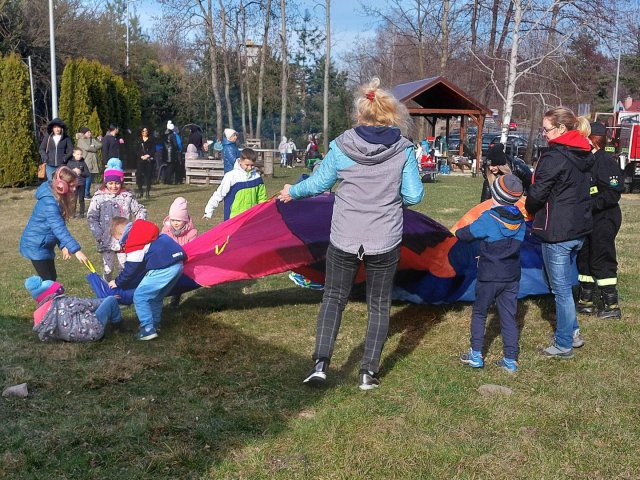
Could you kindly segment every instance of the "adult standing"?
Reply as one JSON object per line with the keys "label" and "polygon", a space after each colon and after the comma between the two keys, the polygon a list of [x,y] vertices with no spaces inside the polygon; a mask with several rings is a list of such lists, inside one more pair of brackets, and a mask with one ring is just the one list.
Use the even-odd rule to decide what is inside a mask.
{"label": "adult standing", "polygon": [[490,188],[496,177],[511,173],[518,177],[522,181],[525,197],[532,180],[532,173],[530,169],[523,160],[506,154],[504,145],[501,143],[495,143],[488,151],[485,164],[482,170],[484,178],[480,202],[487,200],[492,198]]}
{"label": "adult standing", "polygon": [[176,167],[178,169],[179,148],[174,129],[174,125],[170,119],[167,123],[167,127],[163,136],[163,141],[166,158],[166,164],[164,180],[164,184],[173,184],[175,180]]}
{"label": "adult standing", "polygon": [[143,187],[145,187],[144,191],[147,199],[150,197],[150,192],[152,181],[152,176],[154,160],[155,145],[153,140],[147,127],[142,127],[136,145],[136,156],[137,160],[136,175],[136,181],[138,189],[138,197],[142,199],[143,191]]}
{"label": "adult standing", "polygon": [[593,217],[593,233],[587,236],[577,259],[580,284],[579,299],[577,309],[579,313],[590,314],[595,313],[594,301],[594,291],[596,284],[600,291],[604,308],[596,314],[600,318],[621,318],[621,312],[618,303],[617,280],[617,265],[615,239],[620,228],[622,219],[619,201],[624,189],[623,175],[616,160],[604,149],[607,141],[605,125],[598,123],[591,123],[591,134],[589,138],[594,148],[595,161],[591,171],[591,197]]}
{"label": "adult standing", "polygon": [[195,146],[199,157],[203,156],[203,141],[204,141],[201,128],[197,125],[191,125],[191,130],[188,141],[188,144],[191,144]]}
{"label": "adult standing", "polygon": [[90,188],[93,180],[97,180],[96,176],[100,173],[100,166],[98,161],[97,152],[102,148],[102,143],[93,137],[90,128],[84,127],[79,130],[81,135],[78,139],[77,146],[82,149],[85,162],[91,174],[90,176],[86,178],[84,197],[89,200],[91,197],[91,193]]}
{"label": "adult standing", "polygon": [[39,150],[41,160],[46,166],[47,179],[51,181],[57,168],[66,164],[71,158],[73,154],[73,143],[66,133],[66,124],[59,118],[55,118],[47,124],[47,132],[42,141]]}
{"label": "adult standing", "polygon": [[119,127],[111,123],[105,135],[102,139],[102,145],[101,149],[102,157],[102,161],[106,163],[109,159],[114,158],[120,159],[120,144],[119,140],[117,136],[119,132]]}
{"label": "adult standing", "polygon": [[590,197],[590,170],[594,162],[591,146],[587,138],[590,132],[589,124],[586,119],[576,117],[572,111],[561,106],[545,113],[543,123],[544,132],[549,144],[549,150],[543,154],[537,164],[525,204],[526,210],[535,216],[531,230],[541,241],[544,266],[556,304],[556,327],[553,344],[540,352],[543,356],[559,358],[573,358],[573,349],[582,346],[584,342],[580,334],[572,288],[574,273],[572,264],[583,244],[585,238],[592,230],[592,205]]}
{"label": "adult standing", "polygon": [[222,140],[222,145],[224,169],[224,173],[226,173],[233,170],[236,161],[240,156],[240,152],[236,144],[238,137],[237,133],[234,129],[228,128],[224,130],[224,137]]}
{"label": "adult standing", "polygon": [[403,205],[411,205],[420,202],[424,193],[413,151],[413,144],[401,134],[409,120],[407,109],[388,92],[379,88],[380,79],[374,78],[368,85],[364,85],[355,101],[356,127],[346,131],[330,144],[330,150],[318,169],[308,179],[293,186],[286,184],[278,197],[285,202],[315,195],[330,189],[339,177],[343,180],[336,192],[331,227],[330,242],[326,257],[326,281],[322,304],[318,315],[316,345],[313,357],[315,365],[303,383],[314,384],[324,383],[344,309],[348,300],[354,278],[362,262],[365,266],[367,279],[368,324],[364,353],[359,374],[359,389],[367,390],[380,386],[377,376],[381,352],[387,337],[394,275],[399,261],[403,227]]}

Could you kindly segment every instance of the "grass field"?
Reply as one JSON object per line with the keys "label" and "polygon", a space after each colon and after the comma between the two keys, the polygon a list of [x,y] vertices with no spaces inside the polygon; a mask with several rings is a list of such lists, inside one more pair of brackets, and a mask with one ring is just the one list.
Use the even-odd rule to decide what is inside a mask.
{"label": "grass field", "polygon": [[[200,290],[187,295],[179,309],[164,309],[162,336],[151,342],[135,342],[136,318],[131,308],[124,311],[127,332],[109,333],[101,343],[89,344],[41,343],[31,330],[34,302],[23,287],[23,280],[33,272],[30,263],[18,255],[18,240],[34,204],[33,190],[0,190],[4,222],[0,226],[0,386],[28,382],[31,395],[25,399],[0,399],[0,478],[19,479],[359,479],[472,479],[640,478],[640,362],[640,248],[640,194],[623,197],[624,224],[618,240],[623,321],[580,318],[586,344],[570,362],[541,359],[534,350],[549,341],[554,319],[553,302],[548,298],[527,299],[519,305],[519,320],[522,325],[520,371],[513,377],[494,367],[475,372],[458,364],[457,355],[468,348],[469,305],[427,306],[394,303],[390,336],[382,356],[381,389],[359,392],[356,381],[366,322],[366,303],[354,300],[347,306],[330,373],[329,387],[318,391],[304,387],[300,381],[311,365],[317,311],[322,293],[297,288],[282,274],[253,281]],[[443,177],[438,184],[428,185],[424,202],[416,208],[450,227],[479,198],[481,179]],[[200,231],[221,220],[220,211],[211,223],[199,220],[211,188],[186,186],[155,187],[147,204],[152,222],[160,223],[175,195],[186,195]],[[57,262],[59,275],[69,294],[90,296],[84,269],[74,260]],[[99,263],[85,220],[73,220],[69,226],[95,264]],[[489,362],[502,354],[496,315],[491,313],[487,338]],[[513,388],[512,396],[480,397],[478,387],[489,382]],[[279,178],[267,180],[269,196],[301,172],[275,168]]]}

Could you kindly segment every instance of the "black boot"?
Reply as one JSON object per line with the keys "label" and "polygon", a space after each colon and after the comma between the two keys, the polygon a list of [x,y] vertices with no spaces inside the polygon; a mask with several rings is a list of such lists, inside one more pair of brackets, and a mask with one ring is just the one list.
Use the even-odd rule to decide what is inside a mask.
{"label": "black boot", "polygon": [[137,198],[143,198],[143,190],[141,189],[139,189],[137,194]]}
{"label": "black boot", "polygon": [[587,315],[591,315],[595,313],[595,307],[593,301],[593,297],[595,284],[591,282],[580,282],[579,298],[576,307],[576,312]]}
{"label": "black boot", "polygon": [[598,318],[605,319],[621,319],[621,311],[618,304],[618,295],[617,290],[615,286],[608,286],[602,288],[602,292],[601,294],[603,302],[603,310],[597,313]]}

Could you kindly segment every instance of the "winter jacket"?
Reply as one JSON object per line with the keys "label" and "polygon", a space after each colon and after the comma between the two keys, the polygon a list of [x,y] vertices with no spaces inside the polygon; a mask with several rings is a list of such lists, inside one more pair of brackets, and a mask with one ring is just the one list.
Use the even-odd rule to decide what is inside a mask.
{"label": "winter jacket", "polygon": [[262,178],[255,168],[249,172],[245,171],[236,160],[233,170],[225,174],[221,183],[218,188],[210,198],[205,208],[205,216],[210,219],[214,210],[224,198],[224,220],[234,217],[254,206],[267,200],[266,189]]}
{"label": "winter jacket", "polygon": [[76,253],[81,247],[68,230],[62,215],[61,207],[53,195],[51,188],[51,181],[42,183],[37,189],[35,195],[37,201],[27,224],[20,239],[20,254],[24,257],[31,260],[49,260],[55,257],[54,249],[57,244],[61,250],[66,247],[70,253]]}
{"label": "winter jacket", "polygon": [[202,133],[199,127],[193,126],[191,129],[191,133],[188,140],[188,143],[191,144],[195,145],[196,149],[200,151],[203,149],[203,138]]}
{"label": "winter jacket", "polygon": [[535,215],[531,231],[542,240],[550,243],[567,241],[582,238],[592,231],[592,208],[590,196],[590,170],[594,163],[594,159],[589,142],[576,131],[572,130],[549,142],[549,150],[543,154],[537,164],[525,204],[528,213]]}
{"label": "winter jacket", "polygon": [[[151,270],[158,270],[166,268],[177,263],[186,261],[186,254],[180,245],[167,235],[161,234],[156,239],[149,242],[142,248],[131,252],[127,252],[124,268],[115,280],[117,287],[127,289],[136,287],[144,275]],[[129,240],[134,235],[135,221],[134,225],[129,233]],[[127,247],[125,242],[125,252]]]}
{"label": "winter jacket", "polygon": [[110,228],[113,217],[118,216],[128,218],[143,219],[147,219],[147,211],[145,207],[137,201],[134,195],[130,191],[123,189],[116,195],[109,193],[104,187],[95,192],[87,212],[87,218],[90,230],[97,243],[97,248],[99,252],[120,250],[120,243],[111,236]]}
{"label": "winter jacket", "polygon": [[[512,173],[520,179],[523,185],[524,191],[524,195],[526,196],[532,181],[532,174],[531,170],[524,161],[516,157],[513,157],[506,153],[507,163],[505,166],[500,166],[500,174]],[[481,196],[481,202],[491,198],[490,186],[495,179],[495,175],[485,166],[482,171],[485,179]]]}
{"label": "winter jacket", "polygon": [[346,253],[375,255],[389,252],[401,243],[403,228],[403,216],[402,205],[411,205],[421,202],[424,193],[413,151],[412,143],[400,135],[399,129],[388,127],[366,127],[360,126],[346,131],[330,144],[330,149],[317,170],[307,179],[291,187],[290,195],[295,199],[316,195],[330,189],[339,177],[343,179],[336,192],[330,235],[331,244]]}
{"label": "winter jacket", "polygon": [[222,139],[224,172],[225,174],[233,170],[237,159],[240,157],[240,151],[237,146],[235,142],[231,142],[226,137]]}
{"label": "winter jacket", "polygon": [[594,163],[590,173],[591,175],[591,186],[590,191],[594,216],[608,210],[616,209],[620,211],[619,203],[621,195],[624,191],[624,180],[623,173],[620,169],[618,164],[612,155],[601,149],[594,153]]}
{"label": "winter jacket", "polygon": [[178,164],[179,160],[180,149],[177,140],[177,135],[171,130],[166,130],[164,136],[164,146],[166,154],[166,162],[171,163]]}
{"label": "winter jacket", "polygon": [[496,206],[482,213],[480,217],[471,224],[457,230],[455,234],[460,240],[469,242],[481,239],[477,278],[480,281],[511,282],[520,280],[520,247],[525,235],[526,229],[524,217],[517,207],[511,206]]}
{"label": "winter jacket", "polygon": [[77,140],[77,146],[82,149],[85,162],[89,170],[92,174],[96,174],[100,173],[100,165],[98,160],[97,153],[102,148],[102,143],[93,137],[89,138],[82,136]]}
{"label": "winter jacket", "polygon": [[[71,297],[64,295],[50,295],[40,302],[34,316],[36,323],[33,329],[42,341],[61,340],[72,342],[89,342],[101,339],[104,334],[104,327],[95,315],[95,311],[102,303],[104,299],[95,299]],[[38,324],[36,316],[42,317],[42,319]],[[43,317],[41,309],[47,309]]]}
{"label": "winter jacket", "polygon": [[90,176],[90,171],[84,160],[80,161],[75,160],[72,156],[72,159],[67,163],[67,167],[71,169],[76,169],[80,170],[80,174],[78,176],[78,186],[84,186],[86,182],[86,178]]}
{"label": "winter jacket", "polygon": [[102,139],[102,143],[101,152],[102,162],[106,164],[110,158],[116,158],[120,159],[120,143],[118,138],[108,132]]}
{"label": "winter jacket", "polygon": [[139,137],[136,142],[136,158],[137,162],[146,161],[140,157],[147,155],[151,156],[146,160],[147,161],[154,163],[155,145],[155,140],[149,136],[145,142],[142,138],[143,137]]}
{"label": "winter jacket", "polygon": [[[71,139],[67,136],[65,124],[59,119],[55,118],[47,125],[47,134],[43,139],[39,148],[39,152],[41,157],[41,163],[56,167],[66,165],[69,159],[71,159],[73,152],[73,144]],[[52,130],[54,125],[60,125],[62,129],[61,137],[56,146]]]}
{"label": "winter jacket", "polygon": [[197,237],[198,231],[194,227],[191,217],[189,217],[189,220],[183,229],[176,235],[176,234],[170,222],[170,216],[168,216],[164,219],[163,224],[162,233],[166,234],[175,241],[181,246],[187,243]]}

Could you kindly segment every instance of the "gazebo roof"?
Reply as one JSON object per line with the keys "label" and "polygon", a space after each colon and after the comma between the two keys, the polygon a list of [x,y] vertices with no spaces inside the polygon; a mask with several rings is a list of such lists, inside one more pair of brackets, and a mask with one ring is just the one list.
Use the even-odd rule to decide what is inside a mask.
{"label": "gazebo roof", "polygon": [[488,115],[492,113],[490,109],[482,104],[473,97],[443,77],[438,76],[397,85],[392,90],[392,94],[401,102],[406,104],[411,114],[424,115]]}

